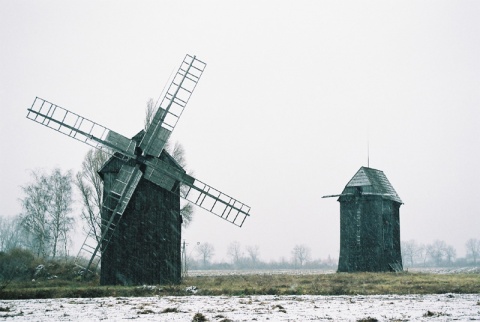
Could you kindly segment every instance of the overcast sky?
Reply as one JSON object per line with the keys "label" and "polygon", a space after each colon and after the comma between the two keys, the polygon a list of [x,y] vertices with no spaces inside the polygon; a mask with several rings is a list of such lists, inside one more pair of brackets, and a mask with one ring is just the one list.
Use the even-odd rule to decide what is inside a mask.
{"label": "overcast sky", "polygon": [[339,193],[361,166],[367,166],[369,144],[370,166],[383,171],[405,203],[400,209],[402,240],[414,239],[421,243],[443,240],[457,248],[458,255],[464,256],[466,239],[480,237],[480,1],[60,1],[19,1],[1,0],[0,5],[0,64],[1,152],[0,176],[1,216],[11,216],[20,213],[21,186],[29,183],[29,171],[57,167],[78,171],[88,146],[26,119],[26,112],[37,95],[129,137],[142,129],[146,100],[157,99],[171,74],[188,52],[207,63],[207,67],[171,139],[184,145],[188,166],[197,178],[251,206],[251,215],[241,229],[200,209],[196,210],[194,222],[184,233],[191,252],[196,242],[210,242],[216,247],[216,260],[227,259],[226,248],[234,240],[243,246],[259,245],[262,260],[288,258],[296,243],[310,246],[314,258],[339,257],[339,203],[334,199],[321,199],[323,195]]}

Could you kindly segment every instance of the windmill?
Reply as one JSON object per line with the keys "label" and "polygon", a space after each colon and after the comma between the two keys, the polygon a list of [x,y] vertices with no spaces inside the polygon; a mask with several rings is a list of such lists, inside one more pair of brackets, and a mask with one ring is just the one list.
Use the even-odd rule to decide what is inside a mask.
{"label": "windmill", "polygon": [[[140,181],[145,180],[159,187],[177,195],[189,202],[194,204],[241,228],[251,208],[232,197],[189,175],[161,156],[165,145],[171,133],[174,129],[190,98],[207,64],[192,56],[187,54],[183,60],[161,101],[150,124],[140,140],[130,139],[103,126],[41,98],[36,97],[32,105],[28,110],[27,118],[98,149],[102,149],[122,162],[115,180],[111,185],[111,189],[103,200],[102,211],[101,237],[98,241],[92,231],[88,234],[77,256],[77,263],[82,269],[85,276],[95,270],[100,262],[101,254],[105,252]],[[85,264],[80,264],[80,259],[86,256],[90,260]]]}
{"label": "windmill", "polygon": [[338,268],[338,272],[373,271],[403,271],[400,247],[400,231],[399,208],[403,203],[385,175],[382,171],[362,166],[348,183],[341,194],[324,196],[323,198],[338,197],[340,204],[340,252]]}

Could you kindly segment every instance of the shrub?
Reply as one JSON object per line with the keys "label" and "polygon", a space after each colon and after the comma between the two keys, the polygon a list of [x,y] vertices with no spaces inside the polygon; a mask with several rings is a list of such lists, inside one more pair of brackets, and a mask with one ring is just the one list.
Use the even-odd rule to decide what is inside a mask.
{"label": "shrub", "polygon": [[0,255],[0,289],[4,289],[9,283],[15,280],[19,281],[24,280],[30,279],[31,266],[34,261],[34,255],[30,251],[19,248],[15,248],[6,253],[1,251]]}

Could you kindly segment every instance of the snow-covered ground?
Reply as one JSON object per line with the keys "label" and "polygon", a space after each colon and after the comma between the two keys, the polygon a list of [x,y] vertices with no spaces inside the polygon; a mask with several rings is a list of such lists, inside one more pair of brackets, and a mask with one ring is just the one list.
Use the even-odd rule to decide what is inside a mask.
{"label": "snow-covered ground", "polygon": [[150,321],[191,321],[196,314],[200,313],[209,321],[360,321],[465,321],[480,320],[480,294],[443,294],[441,295],[418,295],[338,296],[248,296],[244,297],[208,296],[159,297],[97,298],[23,300],[0,300],[0,320],[13,321],[123,321],[129,320]]}

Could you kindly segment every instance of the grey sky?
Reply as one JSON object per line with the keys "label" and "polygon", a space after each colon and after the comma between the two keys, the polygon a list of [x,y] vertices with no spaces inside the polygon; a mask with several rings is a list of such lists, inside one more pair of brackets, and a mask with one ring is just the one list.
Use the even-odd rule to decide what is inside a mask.
{"label": "grey sky", "polygon": [[26,111],[37,95],[127,136],[135,135],[143,126],[144,109],[148,98],[157,99],[169,77],[187,52],[208,63],[205,72],[171,139],[184,145],[188,164],[197,178],[251,206],[253,214],[240,229],[200,209],[196,211],[194,222],[184,235],[191,244],[208,241],[216,246],[217,259],[227,259],[226,246],[235,239],[244,246],[258,244],[263,260],[289,257],[294,244],[308,244],[314,257],[339,257],[339,204],[333,199],[321,199],[322,195],[339,193],[359,168],[367,165],[367,141],[370,146],[370,166],[384,171],[405,204],[400,209],[402,239],[429,243],[439,238],[456,247],[462,256],[467,238],[480,238],[480,210],[478,186],[480,177],[480,2],[474,1],[104,1],[4,1],[0,2],[0,51],[1,161],[0,174],[1,216],[19,213],[20,186],[28,182],[30,169],[59,167],[77,171],[89,147],[26,119]]}

